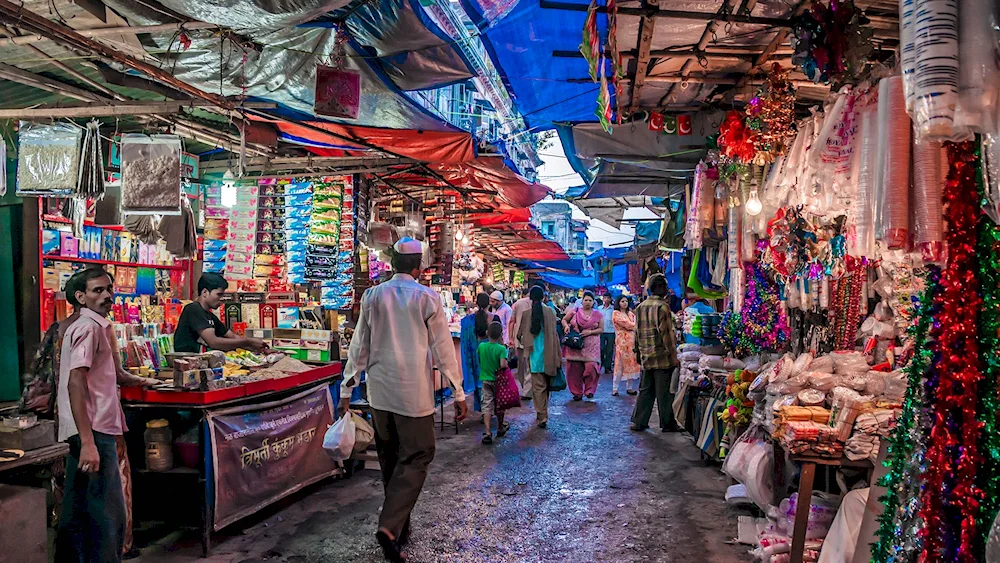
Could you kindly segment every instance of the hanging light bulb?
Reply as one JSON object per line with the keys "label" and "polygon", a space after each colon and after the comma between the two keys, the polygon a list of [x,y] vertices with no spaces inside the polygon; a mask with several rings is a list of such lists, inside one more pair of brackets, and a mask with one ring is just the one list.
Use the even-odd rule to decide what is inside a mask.
{"label": "hanging light bulb", "polygon": [[757,189],[750,189],[749,196],[745,204],[746,213],[751,216],[756,216],[762,212],[762,202],[758,199]]}
{"label": "hanging light bulb", "polygon": [[464,246],[468,246],[471,242],[471,240],[469,236],[467,235],[462,238],[462,242]]}
{"label": "hanging light bulb", "polygon": [[461,229],[457,229],[454,236],[456,241],[460,241],[463,239],[464,235]]}

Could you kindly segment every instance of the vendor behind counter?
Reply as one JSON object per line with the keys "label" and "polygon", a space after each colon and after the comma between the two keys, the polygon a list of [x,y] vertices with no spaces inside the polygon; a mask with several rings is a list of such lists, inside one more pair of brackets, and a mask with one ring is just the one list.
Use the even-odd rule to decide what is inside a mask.
{"label": "vendor behind counter", "polygon": [[228,288],[228,283],[221,275],[213,273],[203,273],[196,286],[198,294],[195,300],[183,309],[174,336],[174,348],[176,352],[184,352],[197,353],[202,351],[202,346],[210,350],[232,351],[241,348],[259,352],[265,348],[265,344],[261,339],[242,337],[236,334],[212,312],[222,305],[222,295]]}

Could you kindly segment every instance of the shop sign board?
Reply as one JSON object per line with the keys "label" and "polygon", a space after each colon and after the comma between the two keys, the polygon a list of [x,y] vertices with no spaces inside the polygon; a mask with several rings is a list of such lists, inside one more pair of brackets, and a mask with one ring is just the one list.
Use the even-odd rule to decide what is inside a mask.
{"label": "shop sign board", "polygon": [[317,115],[342,118],[357,119],[359,114],[360,102],[360,73],[355,70],[337,68],[318,64],[316,68],[316,82],[314,104],[314,110]]}
{"label": "shop sign board", "polygon": [[338,468],[322,448],[323,437],[335,418],[328,384],[323,384],[287,398],[261,405],[247,405],[208,414],[214,473],[215,491],[214,530],[219,530],[302,488],[338,472]]}

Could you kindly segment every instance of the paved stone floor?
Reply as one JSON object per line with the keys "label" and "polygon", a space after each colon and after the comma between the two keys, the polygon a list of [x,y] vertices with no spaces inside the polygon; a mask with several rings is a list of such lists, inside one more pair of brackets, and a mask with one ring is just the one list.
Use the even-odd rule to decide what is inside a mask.
{"label": "paved stone floor", "polygon": [[[655,428],[639,434],[627,430],[634,397],[610,395],[610,378],[605,377],[595,400],[575,404],[566,390],[552,396],[548,430],[535,429],[531,405],[510,412],[511,432],[491,446],[480,445],[482,424],[465,421],[457,437],[451,428],[439,434],[437,454],[422,495],[413,514],[414,532],[408,554],[416,562],[605,562],[673,561],[725,563],[750,560],[744,547],[730,543],[736,532],[736,517],[724,505],[725,479],[716,466],[703,463],[689,435],[661,433]],[[351,479],[324,483],[301,493],[262,514],[216,536],[211,562],[380,562],[374,535],[382,494],[379,472],[364,470]],[[175,563],[199,560],[200,548],[192,534],[174,534],[143,547],[142,561]]]}

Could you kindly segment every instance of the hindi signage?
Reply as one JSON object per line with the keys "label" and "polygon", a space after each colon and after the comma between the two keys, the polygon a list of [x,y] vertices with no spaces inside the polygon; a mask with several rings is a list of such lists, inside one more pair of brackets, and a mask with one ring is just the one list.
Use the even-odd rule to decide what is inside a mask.
{"label": "hindi signage", "polygon": [[333,408],[328,385],[324,384],[284,399],[261,405],[250,405],[213,413],[208,415],[215,475],[214,529],[218,530],[306,486],[338,472],[338,468],[322,448],[323,436],[333,421]]}

